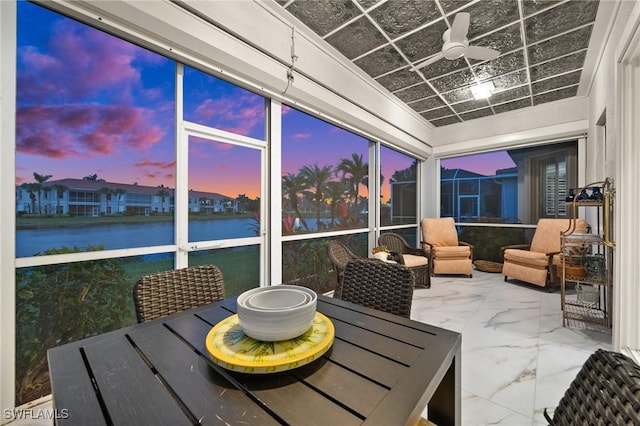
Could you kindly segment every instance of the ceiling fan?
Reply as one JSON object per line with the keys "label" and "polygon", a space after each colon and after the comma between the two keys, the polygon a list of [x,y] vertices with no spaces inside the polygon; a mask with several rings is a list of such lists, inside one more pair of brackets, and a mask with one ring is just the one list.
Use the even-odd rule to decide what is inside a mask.
{"label": "ceiling fan", "polygon": [[444,42],[440,52],[416,64],[410,70],[415,71],[433,63],[443,58],[450,60],[458,59],[463,56],[471,59],[486,60],[491,60],[497,58],[501,52],[493,49],[479,46],[470,46],[467,36],[470,20],[470,13],[461,12],[456,14],[451,28],[445,31],[442,38]]}

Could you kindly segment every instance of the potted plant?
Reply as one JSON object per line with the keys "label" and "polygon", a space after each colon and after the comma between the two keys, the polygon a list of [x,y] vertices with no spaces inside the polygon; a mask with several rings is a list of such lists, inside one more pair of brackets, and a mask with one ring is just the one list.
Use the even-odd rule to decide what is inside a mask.
{"label": "potted plant", "polygon": [[380,260],[387,261],[390,253],[390,249],[387,246],[381,245],[383,246],[378,246],[373,248],[372,251],[372,257]]}

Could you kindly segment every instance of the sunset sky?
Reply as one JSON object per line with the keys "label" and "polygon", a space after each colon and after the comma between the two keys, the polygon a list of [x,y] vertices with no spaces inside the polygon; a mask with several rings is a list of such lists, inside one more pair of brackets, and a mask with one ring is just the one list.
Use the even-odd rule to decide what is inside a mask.
{"label": "sunset sky", "polygon": [[[16,184],[34,181],[33,172],[52,176],[51,180],[78,178],[95,174],[105,181],[175,188],[175,62],[149,51],[30,3],[21,1],[18,5],[17,127]],[[265,139],[265,102],[263,97],[185,66],[184,91],[184,119],[261,140]],[[195,138],[189,140],[189,188],[233,196],[244,194],[252,198],[260,195],[260,158],[258,150]],[[303,165],[336,166],[341,158],[350,158],[354,152],[367,158],[367,141],[363,138],[288,107],[283,107],[283,173],[296,173]],[[412,158],[384,149],[381,158],[384,177],[383,198],[388,199],[388,180],[395,171],[410,167]],[[488,155],[481,163],[483,174],[493,174],[496,168],[509,167],[502,155]],[[447,168],[480,166],[478,161],[448,160],[442,164]]]}

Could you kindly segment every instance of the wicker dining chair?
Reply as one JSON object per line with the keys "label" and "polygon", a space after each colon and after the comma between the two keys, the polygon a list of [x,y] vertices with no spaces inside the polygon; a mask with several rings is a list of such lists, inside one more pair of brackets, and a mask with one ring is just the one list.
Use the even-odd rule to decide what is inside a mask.
{"label": "wicker dining chair", "polygon": [[430,272],[428,260],[428,255],[422,249],[411,247],[401,235],[391,232],[387,232],[379,236],[378,241],[378,246],[386,246],[390,251],[395,261],[410,268],[414,271],[416,283],[416,287],[430,288],[431,284],[430,279]]}
{"label": "wicker dining chair", "polygon": [[339,299],[341,295],[341,289],[344,271],[347,265],[350,261],[362,259],[361,257],[355,254],[350,250],[348,249],[346,245],[336,240],[330,240],[328,243],[328,254],[330,259],[334,266],[336,273],[337,285],[333,297]]}
{"label": "wicker dining chair", "polygon": [[415,282],[415,277],[412,270],[402,265],[375,260],[362,259],[349,262],[345,267],[341,299],[364,306],[409,318],[410,314]]}
{"label": "wicker dining chair", "polygon": [[551,418],[545,408],[544,415],[550,425],[640,425],[640,367],[630,358],[620,353],[599,349],[588,358],[560,401]]}
{"label": "wicker dining chair", "polygon": [[133,294],[136,315],[138,323],[145,322],[171,314],[225,299],[225,292],[223,274],[216,265],[204,265],[156,273],[140,277],[134,287]]}

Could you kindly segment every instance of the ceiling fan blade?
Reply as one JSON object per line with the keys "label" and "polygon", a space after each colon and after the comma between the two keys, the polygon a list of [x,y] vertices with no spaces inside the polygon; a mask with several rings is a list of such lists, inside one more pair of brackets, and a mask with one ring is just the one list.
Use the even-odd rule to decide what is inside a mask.
{"label": "ceiling fan blade", "polygon": [[485,60],[492,60],[496,58],[500,55],[500,52],[494,49],[478,46],[468,46],[465,53],[465,56],[470,59]]}
{"label": "ceiling fan blade", "polygon": [[460,12],[455,17],[451,29],[449,39],[452,42],[462,42],[466,37],[468,32],[470,20],[470,13]]}
{"label": "ceiling fan blade", "polygon": [[410,67],[410,71],[417,71],[417,70],[433,63],[443,58],[444,58],[444,56],[442,52],[440,52],[416,64],[411,68]]}

